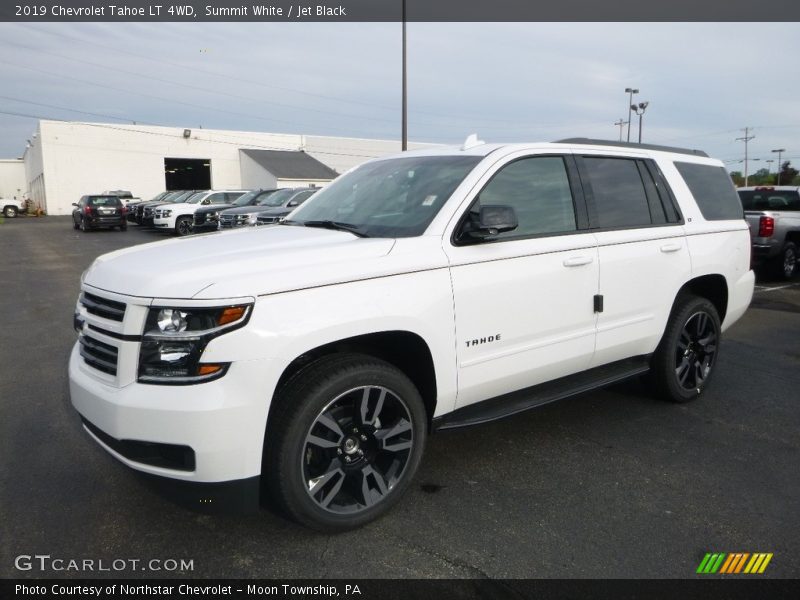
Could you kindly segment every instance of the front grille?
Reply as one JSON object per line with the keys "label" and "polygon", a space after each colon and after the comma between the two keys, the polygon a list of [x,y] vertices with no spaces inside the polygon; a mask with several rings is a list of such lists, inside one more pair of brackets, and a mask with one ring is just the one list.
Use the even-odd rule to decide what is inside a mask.
{"label": "front grille", "polygon": [[257,219],[258,224],[272,224],[276,223],[280,221],[280,217],[264,217],[262,216]]}
{"label": "front grille", "polygon": [[87,312],[94,315],[115,321],[122,322],[124,317],[126,305],[124,303],[110,300],[85,292],[82,293],[81,302],[86,308]]}
{"label": "front grille", "polygon": [[80,349],[80,353],[86,364],[98,370],[111,375],[116,375],[117,369],[118,349],[115,347],[85,335],[79,336]]}
{"label": "front grille", "polygon": [[224,214],[220,216],[220,222],[223,227],[232,227],[235,225],[236,215],[232,214],[228,215]]}
{"label": "front grille", "polygon": [[148,207],[144,209],[144,217],[147,218],[151,218],[153,215],[154,209],[150,207]]}

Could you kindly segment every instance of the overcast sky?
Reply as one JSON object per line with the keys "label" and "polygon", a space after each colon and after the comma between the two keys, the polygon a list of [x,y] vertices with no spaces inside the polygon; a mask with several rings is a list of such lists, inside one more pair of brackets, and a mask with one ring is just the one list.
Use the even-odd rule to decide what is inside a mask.
{"label": "overcast sky", "polygon": [[[766,164],[771,149],[787,148],[786,157],[800,164],[800,67],[800,41],[796,23],[750,24],[409,23],[409,134],[410,140],[457,143],[474,131],[485,141],[546,141],[577,136],[618,139],[620,130],[613,123],[628,116],[626,86],[642,90],[636,100],[651,102],[644,116],[643,141],[698,148],[729,162],[730,170],[741,169],[743,127],[752,125],[755,138],[750,143],[751,173]],[[131,122],[189,127],[398,139],[400,134],[401,25],[396,23],[15,24],[1,23],[0,32],[0,159],[21,156],[39,117],[115,123]],[[636,140],[638,121],[634,115],[630,139]]]}

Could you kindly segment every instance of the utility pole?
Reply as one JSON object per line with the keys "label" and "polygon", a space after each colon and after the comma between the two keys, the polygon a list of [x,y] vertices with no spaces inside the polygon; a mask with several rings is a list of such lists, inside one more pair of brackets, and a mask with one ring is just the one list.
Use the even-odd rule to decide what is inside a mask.
{"label": "utility pole", "polygon": [[407,85],[407,53],[406,30],[406,0],[402,0],[402,139],[401,150],[406,152],[407,148]]}
{"label": "utility pole", "polygon": [[743,141],[745,145],[744,170],[745,186],[748,186],[748,142],[756,137],[754,135],[750,135],[750,127],[744,128],[745,136],[740,138],[736,138],[735,141]]}
{"label": "utility pole", "polygon": [[778,161],[777,170],[776,185],[780,185],[781,169],[782,169],[781,160],[781,154],[787,150],[782,148],[780,149],[774,149],[770,151],[778,154]]}
{"label": "utility pole", "polygon": [[627,122],[622,118],[621,118],[616,122],[615,121],[614,125],[619,127],[620,131],[619,132],[619,141],[622,142],[622,140],[623,126],[627,124]]}

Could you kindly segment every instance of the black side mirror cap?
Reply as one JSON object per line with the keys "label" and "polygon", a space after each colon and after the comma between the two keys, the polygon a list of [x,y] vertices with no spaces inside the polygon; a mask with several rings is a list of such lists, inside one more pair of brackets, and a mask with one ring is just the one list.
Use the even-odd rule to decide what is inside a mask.
{"label": "black side mirror cap", "polygon": [[511,231],[518,227],[518,219],[513,207],[504,205],[488,205],[480,208],[477,224],[473,222],[473,230],[466,232],[468,236],[474,239],[482,239],[492,237],[504,232]]}

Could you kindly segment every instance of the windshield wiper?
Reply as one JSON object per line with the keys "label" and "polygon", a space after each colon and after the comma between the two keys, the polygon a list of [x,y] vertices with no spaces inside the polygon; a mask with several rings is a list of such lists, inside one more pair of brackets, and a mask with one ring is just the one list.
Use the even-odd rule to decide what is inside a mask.
{"label": "windshield wiper", "polygon": [[294,221],[289,221],[290,224],[297,223],[307,227],[315,227],[348,232],[360,237],[370,237],[365,232],[360,231],[358,226],[352,224],[327,220],[310,220],[308,221],[302,221],[298,222]]}

